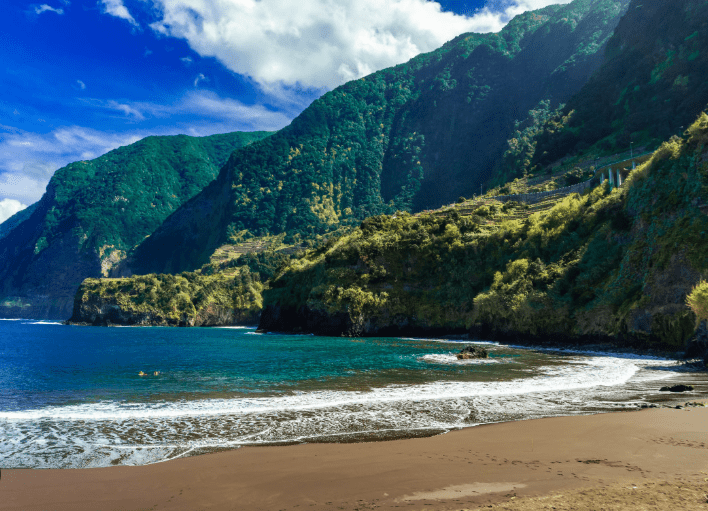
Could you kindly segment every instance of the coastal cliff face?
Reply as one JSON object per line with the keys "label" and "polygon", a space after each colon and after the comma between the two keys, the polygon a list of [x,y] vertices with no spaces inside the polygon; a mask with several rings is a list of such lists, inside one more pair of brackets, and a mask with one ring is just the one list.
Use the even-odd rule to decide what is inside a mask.
{"label": "coastal cliff face", "polygon": [[463,216],[453,209],[446,214],[378,216],[363,221],[359,229],[292,263],[271,282],[271,289],[264,292],[264,309],[260,327],[266,330],[298,330],[331,335],[376,335],[465,331],[485,338],[533,342],[610,340],[642,347],[682,349],[696,326],[696,316],[686,305],[686,297],[708,272],[708,204],[703,203],[708,187],[708,117],[704,113],[680,138],[674,137],[658,149],[650,160],[633,171],[622,188],[609,191],[607,183],[581,196],[575,194],[558,201],[550,210],[523,218],[500,218],[492,223],[481,221],[486,205]]}
{"label": "coastal cliff face", "polygon": [[258,276],[253,277],[246,271],[234,276],[214,275],[205,276],[193,273],[186,273],[179,275],[154,275],[138,276],[126,279],[85,279],[75,296],[72,315],[68,323],[101,326],[120,325],[163,326],[210,326],[253,325],[257,324],[262,305],[261,300],[262,285]]}
{"label": "coastal cliff face", "polygon": [[150,137],[110,152],[97,159],[72,163],[56,172],[39,202],[5,222],[0,230],[0,317],[21,317],[65,319],[70,315],[74,294],[84,278],[130,273],[124,262],[130,250],[150,235],[173,212],[215,178],[233,150],[270,134],[266,132],[236,133],[201,138],[184,136]]}

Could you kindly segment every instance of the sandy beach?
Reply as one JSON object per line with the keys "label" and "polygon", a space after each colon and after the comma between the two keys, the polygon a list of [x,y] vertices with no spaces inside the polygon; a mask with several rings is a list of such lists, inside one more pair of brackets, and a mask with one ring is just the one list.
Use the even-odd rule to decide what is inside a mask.
{"label": "sandy beach", "polygon": [[486,508],[529,510],[546,509],[708,509],[708,407],[691,407],[682,409],[665,408],[587,416],[563,417],[478,426],[434,437],[383,442],[252,447],[180,459],[147,466],[67,470],[2,470],[0,482],[0,510],[156,510],[160,509],[307,510],[421,509],[452,510]]}

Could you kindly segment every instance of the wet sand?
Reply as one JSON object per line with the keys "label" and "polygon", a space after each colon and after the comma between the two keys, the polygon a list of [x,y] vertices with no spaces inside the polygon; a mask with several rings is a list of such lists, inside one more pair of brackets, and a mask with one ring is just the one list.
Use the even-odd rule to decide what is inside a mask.
{"label": "wet sand", "polygon": [[0,482],[0,510],[159,510],[163,509],[304,510],[426,509],[443,510],[490,508],[517,510],[558,509],[708,509],[708,407],[679,409],[655,409],[588,416],[562,417],[479,426],[434,437],[380,442],[345,444],[316,444],[270,447],[253,447],[175,460],[148,466],[63,470],[2,470]]}

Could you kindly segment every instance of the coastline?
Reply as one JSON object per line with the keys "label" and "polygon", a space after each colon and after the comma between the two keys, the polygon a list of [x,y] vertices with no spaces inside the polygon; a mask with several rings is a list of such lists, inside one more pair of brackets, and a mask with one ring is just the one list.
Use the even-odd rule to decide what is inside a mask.
{"label": "coastline", "polygon": [[523,509],[544,509],[552,503],[559,509],[573,509],[573,503],[589,498],[595,506],[618,509],[671,502],[680,509],[705,509],[705,480],[708,476],[708,407],[678,409],[666,408],[592,415],[548,418],[476,426],[437,436],[380,442],[249,447],[135,467],[122,466],[90,469],[2,470],[0,481],[0,510],[67,509],[228,509],[251,510],[292,509],[430,509],[441,510],[486,508]]}

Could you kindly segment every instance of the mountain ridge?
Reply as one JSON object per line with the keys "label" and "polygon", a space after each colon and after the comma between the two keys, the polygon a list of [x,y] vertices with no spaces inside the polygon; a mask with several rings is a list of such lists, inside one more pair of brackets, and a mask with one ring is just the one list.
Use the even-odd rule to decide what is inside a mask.
{"label": "mountain ridge", "polygon": [[[186,271],[201,267],[219,244],[227,241],[230,233],[247,230],[254,236],[286,232],[295,241],[322,234],[339,226],[355,225],[368,216],[399,210],[418,210],[432,204],[438,206],[476,188],[497,159],[501,158],[515,119],[544,99],[556,105],[578,90],[601,61],[601,51],[629,1],[577,0],[571,4],[551,7],[518,15],[498,34],[462,34],[434,52],[343,85],[319,98],[287,127],[267,139],[235,152],[218,178],[224,189],[208,188],[183,207],[190,213],[177,212],[135,251],[131,269],[137,273]],[[198,227],[209,222],[212,230],[200,233]],[[529,70],[543,66],[537,77],[529,76]],[[226,212],[217,217],[210,213],[215,207]]]}
{"label": "mountain ridge", "polygon": [[0,238],[0,316],[65,319],[70,315],[75,291],[86,277],[108,276],[117,269],[129,251],[162,223],[168,214],[197,193],[217,175],[220,168],[235,148],[266,136],[270,132],[256,132],[194,137],[182,135],[162,137],[148,137],[133,144],[116,149],[94,160],[76,162],[59,169],[51,179],[42,198],[22,216],[26,217]]}

